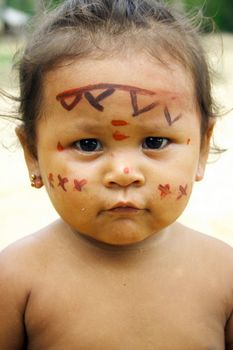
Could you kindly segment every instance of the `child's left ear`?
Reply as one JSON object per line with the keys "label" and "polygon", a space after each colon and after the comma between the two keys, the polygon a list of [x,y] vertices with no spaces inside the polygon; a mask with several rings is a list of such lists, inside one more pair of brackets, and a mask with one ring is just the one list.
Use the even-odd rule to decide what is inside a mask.
{"label": "child's left ear", "polygon": [[43,182],[41,177],[40,172],[39,164],[37,158],[33,155],[28,146],[24,130],[22,126],[20,126],[15,128],[16,135],[17,135],[23,149],[25,159],[29,174],[31,185],[32,186],[36,188],[40,188],[43,186]]}
{"label": "child's left ear", "polygon": [[203,179],[205,171],[206,164],[208,159],[210,146],[210,142],[213,132],[215,124],[215,120],[210,120],[208,128],[205,134],[202,139],[202,142],[200,152],[198,167],[196,173],[195,181],[200,181]]}

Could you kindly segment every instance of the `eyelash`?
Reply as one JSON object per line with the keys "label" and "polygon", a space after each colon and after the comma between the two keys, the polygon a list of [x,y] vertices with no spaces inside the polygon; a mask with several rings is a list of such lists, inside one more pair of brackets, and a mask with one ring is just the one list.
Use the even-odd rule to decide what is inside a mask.
{"label": "eyelash", "polygon": [[[97,139],[93,138],[88,138],[86,139],[82,139],[73,143],[73,147],[77,149],[79,151],[86,153],[100,152],[103,150],[103,146],[101,142]],[[168,146],[170,142],[169,138],[149,136],[151,137],[149,137],[145,138],[142,144],[142,148],[148,150],[161,150]]]}

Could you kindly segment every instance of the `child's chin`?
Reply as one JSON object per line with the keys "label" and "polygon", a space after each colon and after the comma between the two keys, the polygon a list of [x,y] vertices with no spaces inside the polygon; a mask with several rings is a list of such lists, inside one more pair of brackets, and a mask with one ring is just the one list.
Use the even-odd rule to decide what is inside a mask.
{"label": "child's chin", "polygon": [[109,245],[117,247],[134,245],[143,241],[147,239],[151,235],[145,235],[139,234],[141,235],[136,235],[135,233],[131,234],[129,232],[125,234],[116,234],[112,233],[109,235],[98,237],[90,237],[90,239],[94,240],[96,243]]}

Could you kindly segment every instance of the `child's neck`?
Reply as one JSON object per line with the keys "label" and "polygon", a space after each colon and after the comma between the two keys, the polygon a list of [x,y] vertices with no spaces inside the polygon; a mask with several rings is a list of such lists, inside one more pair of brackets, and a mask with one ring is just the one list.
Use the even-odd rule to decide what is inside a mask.
{"label": "child's neck", "polygon": [[91,237],[76,231],[72,229],[71,230],[75,235],[78,240],[83,244],[83,243],[91,248],[101,251],[116,253],[120,253],[124,254],[125,253],[129,254],[130,253],[132,254],[145,251],[148,251],[152,249],[155,249],[161,245],[170,235],[171,227],[168,227],[158,233],[152,235],[142,241],[135,243],[123,245],[114,244],[110,244],[96,240]]}

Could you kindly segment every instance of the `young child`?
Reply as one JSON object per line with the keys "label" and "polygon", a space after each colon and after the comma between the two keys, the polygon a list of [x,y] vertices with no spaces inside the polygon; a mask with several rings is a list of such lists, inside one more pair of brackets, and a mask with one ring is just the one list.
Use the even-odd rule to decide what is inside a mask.
{"label": "young child", "polygon": [[176,223],[188,202],[194,182],[203,178],[215,118],[208,67],[195,30],[185,18],[159,0],[68,0],[45,17],[30,39],[20,62],[20,112],[23,124],[16,130],[24,150],[32,186],[38,188],[45,185],[51,201],[61,218],[57,222],[5,249],[0,255],[0,349],[59,350],[110,350],[214,350],[233,349],[233,254],[230,246]]}

